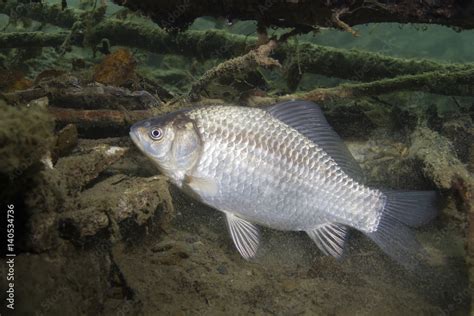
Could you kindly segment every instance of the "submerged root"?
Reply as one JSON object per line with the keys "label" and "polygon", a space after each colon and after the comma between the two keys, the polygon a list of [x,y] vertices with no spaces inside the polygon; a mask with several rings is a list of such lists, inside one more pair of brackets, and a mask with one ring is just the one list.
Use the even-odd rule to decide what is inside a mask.
{"label": "submerged root", "polygon": [[339,28],[349,33],[355,37],[359,36],[358,32],[356,31],[346,23],[340,19],[340,16],[348,12],[348,8],[342,8],[344,9],[339,9],[335,11],[332,15],[332,20],[335,25]]}
{"label": "submerged root", "polygon": [[271,40],[266,44],[262,45],[246,54],[223,62],[211,69],[205,72],[203,76],[195,82],[192,86],[189,94],[192,99],[197,100],[201,91],[205,89],[208,84],[213,81],[226,76],[238,74],[244,72],[248,72],[252,71],[257,67],[271,68],[274,67],[281,67],[280,63],[276,60],[268,56],[277,47],[277,43],[275,40]]}

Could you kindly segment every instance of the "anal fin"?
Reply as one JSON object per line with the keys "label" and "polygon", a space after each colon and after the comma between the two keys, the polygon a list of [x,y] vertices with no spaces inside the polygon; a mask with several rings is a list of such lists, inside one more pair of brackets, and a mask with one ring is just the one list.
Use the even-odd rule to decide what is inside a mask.
{"label": "anal fin", "polygon": [[318,247],[324,254],[332,256],[336,258],[341,258],[343,254],[344,246],[346,238],[348,232],[348,228],[342,224],[334,223],[325,223],[318,226],[312,230],[306,231],[310,238],[315,242]]}
{"label": "anal fin", "polygon": [[240,218],[233,214],[225,211],[229,231],[235,246],[244,259],[248,260],[255,257],[259,244],[259,232],[257,226],[245,220]]}

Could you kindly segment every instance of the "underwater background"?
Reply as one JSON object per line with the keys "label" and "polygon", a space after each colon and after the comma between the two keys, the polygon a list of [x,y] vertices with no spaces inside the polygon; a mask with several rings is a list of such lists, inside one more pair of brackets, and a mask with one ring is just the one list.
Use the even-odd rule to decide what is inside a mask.
{"label": "underwater background", "polygon": [[[474,247],[472,196],[473,189],[474,141],[473,115],[474,103],[474,31],[424,24],[372,23],[343,30],[321,27],[305,34],[290,34],[291,28],[268,28],[263,34],[255,21],[241,21],[228,18],[200,17],[185,29],[163,29],[144,15],[113,3],[102,1],[0,1],[0,197],[2,210],[14,209],[14,239],[6,233],[4,262],[1,266],[1,309],[19,315],[244,315],[467,315],[471,313]],[[364,236],[355,232],[351,236],[347,253],[341,261],[323,255],[305,234],[263,229],[263,243],[255,261],[244,261],[232,246],[222,214],[181,193],[134,147],[128,135],[129,127],[138,120],[197,105],[222,104],[261,106],[296,97],[316,101],[363,169],[369,186],[401,190],[436,190],[440,196],[438,219],[417,231],[417,236],[432,259],[426,273],[414,275],[386,256]],[[14,312],[7,307],[10,297],[8,254],[14,253]],[[266,53],[257,52],[270,39],[279,39],[278,44]],[[172,16],[173,20],[181,13],[179,5]]]}

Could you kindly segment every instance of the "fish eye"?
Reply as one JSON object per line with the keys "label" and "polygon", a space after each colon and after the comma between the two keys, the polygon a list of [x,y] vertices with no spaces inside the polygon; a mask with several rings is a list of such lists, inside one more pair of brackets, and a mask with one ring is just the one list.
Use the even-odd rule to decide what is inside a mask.
{"label": "fish eye", "polygon": [[153,128],[150,132],[150,137],[154,140],[158,140],[162,139],[163,135],[163,133],[161,129],[159,128]]}

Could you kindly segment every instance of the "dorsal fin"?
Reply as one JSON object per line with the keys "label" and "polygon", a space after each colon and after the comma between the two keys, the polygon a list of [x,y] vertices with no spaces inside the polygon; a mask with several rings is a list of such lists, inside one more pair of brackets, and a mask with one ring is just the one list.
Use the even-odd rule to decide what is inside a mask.
{"label": "dorsal fin", "polygon": [[344,172],[357,181],[363,182],[364,178],[361,168],[350,152],[347,147],[339,136],[328,123],[322,111],[318,105],[312,102],[306,101],[287,101],[263,108],[274,117],[297,130],[313,142],[318,145],[332,157]]}

